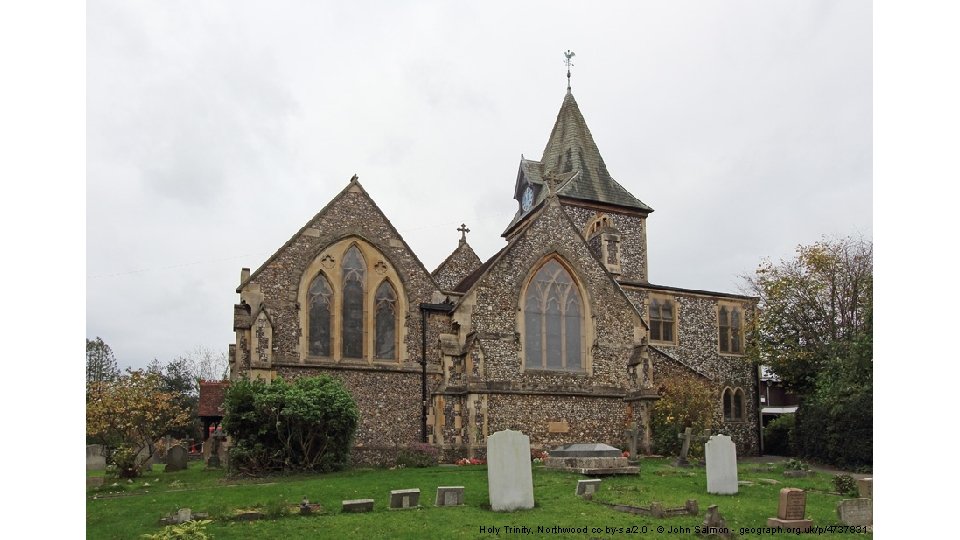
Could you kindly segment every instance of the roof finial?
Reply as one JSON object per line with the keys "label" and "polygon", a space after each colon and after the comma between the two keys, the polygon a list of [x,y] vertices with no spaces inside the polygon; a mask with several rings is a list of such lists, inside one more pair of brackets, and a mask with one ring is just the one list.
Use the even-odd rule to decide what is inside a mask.
{"label": "roof finial", "polygon": [[461,224],[460,228],[456,229],[461,233],[460,245],[462,245],[466,243],[466,233],[470,232],[470,231],[469,227],[468,229],[465,224]]}
{"label": "roof finial", "polygon": [[565,63],[567,67],[567,73],[568,83],[567,90],[569,94],[571,92],[570,77],[571,77],[570,68],[573,65],[570,59],[576,55],[573,51],[567,50],[564,54],[566,58]]}

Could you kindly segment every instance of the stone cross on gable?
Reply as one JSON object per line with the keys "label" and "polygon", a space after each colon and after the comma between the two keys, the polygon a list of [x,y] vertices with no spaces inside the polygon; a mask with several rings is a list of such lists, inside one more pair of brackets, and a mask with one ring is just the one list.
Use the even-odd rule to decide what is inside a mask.
{"label": "stone cross on gable", "polygon": [[461,224],[460,228],[456,229],[461,233],[460,245],[466,243],[466,233],[467,233],[471,232],[470,231],[469,227],[468,229],[465,224]]}

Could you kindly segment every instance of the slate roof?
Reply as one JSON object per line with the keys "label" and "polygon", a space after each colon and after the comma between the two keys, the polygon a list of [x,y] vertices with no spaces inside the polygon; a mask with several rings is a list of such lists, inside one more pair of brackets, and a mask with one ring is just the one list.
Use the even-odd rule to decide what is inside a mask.
{"label": "slate roof", "polygon": [[[521,200],[523,186],[530,184],[535,189],[534,208],[548,196],[545,178],[552,175],[559,179],[557,196],[584,201],[603,203],[650,213],[653,209],[635,197],[611,176],[573,95],[568,90],[540,161],[521,158],[515,189],[515,199]],[[506,229],[504,236],[531,211],[524,212],[519,210]]]}

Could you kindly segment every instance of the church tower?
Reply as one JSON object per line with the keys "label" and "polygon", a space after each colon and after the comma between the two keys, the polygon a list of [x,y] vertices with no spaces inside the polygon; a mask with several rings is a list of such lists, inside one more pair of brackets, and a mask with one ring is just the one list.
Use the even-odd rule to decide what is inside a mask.
{"label": "church tower", "polygon": [[572,93],[568,88],[542,156],[539,162],[522,158],[515,183],[514,197],[519,209],[503,234],[508,241],[524,228],[528,218],[554,191],[564,209],[577,226],[593,253],[618,280],[643,283],[648,282],[646,234],[646,219],[653,209],[635,197],[611,176]]}

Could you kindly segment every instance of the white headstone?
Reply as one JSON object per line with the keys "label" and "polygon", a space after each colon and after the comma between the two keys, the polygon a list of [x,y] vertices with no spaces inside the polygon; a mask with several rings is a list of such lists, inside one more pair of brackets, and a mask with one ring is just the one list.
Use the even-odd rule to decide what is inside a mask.
{"label": "white headstone", "polygon": [[489,498],[492,510],[509,512],[520,509],[529,509],[534,507],[534,502],[529,437],[518,431],[504,430],[489,436],[487,442],[487,461]]}
{"label": "white headstone", "polygon": [[707,484],[707,491],[711,494],[738,494],[738,477],[735,445],[727,435],[716,435],[710,437],[705,446],[705,453]]}

